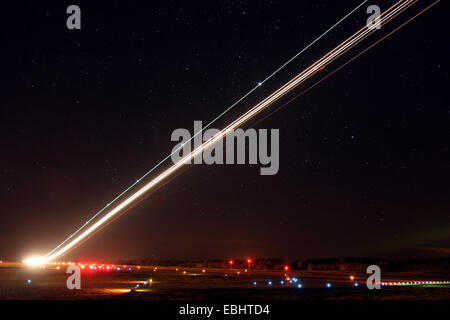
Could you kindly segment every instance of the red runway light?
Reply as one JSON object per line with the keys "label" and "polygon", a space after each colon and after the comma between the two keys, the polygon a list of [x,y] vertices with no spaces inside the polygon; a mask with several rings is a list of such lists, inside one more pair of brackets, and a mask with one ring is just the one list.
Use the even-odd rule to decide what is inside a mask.
{"label": "red runway light", "polygon": [[289,266],[286,265],[284,268],[285,271],[288,271],[289,270]]}
{"label": "red runway light", "polygon": [[231,259],[229,262],[230,265],[233,265],[234,263],[233,259],[232,261]]}
{"label": "red runway light", "polygon": [[251,259],[247,259],[247,263],[249,264],[253,261]]}

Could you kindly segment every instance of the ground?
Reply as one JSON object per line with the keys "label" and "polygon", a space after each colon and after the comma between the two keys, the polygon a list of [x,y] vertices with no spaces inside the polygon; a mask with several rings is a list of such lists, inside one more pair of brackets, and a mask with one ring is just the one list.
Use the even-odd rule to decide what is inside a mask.
{"label": "ground", "polygon": [[[66,272],[67,265],[51,265],[31,268],[22,264],[2,263],[0,267],[0,299],[139,299],[162,300],[234,299],[251,300],[302,300],[345,299],[366,300],[381,299],[385,300],[450,299],[450,284],[435,284],[392,286],[383,286],[381,290],[369,290],[364,283],[368,275],[346,272],[296,271],[273,271],[253,270],[211,269],[172,267],[134,266],[117,265],[110,269],[98,270],[90,269],[86,265],[81,274],[81,290],[68,290],[65,283],[69,276]],[[391,273],[382,275],[382,281],[404,282],[421,281],[440,281],[449,280],[448,275],[436,273],[411,272],[407,273]],[[297,282],[289,281],[295,278]],[[301,288],[297,287],[301,282]]]}

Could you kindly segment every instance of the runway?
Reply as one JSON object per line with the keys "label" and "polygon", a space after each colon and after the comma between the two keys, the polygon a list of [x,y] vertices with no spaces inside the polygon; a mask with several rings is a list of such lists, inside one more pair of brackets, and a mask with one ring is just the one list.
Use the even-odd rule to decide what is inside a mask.
{"label": "runway", "polygon": [[[70,290],[66,288],[67,275],[64,268],[53,266],[44,269],[37,267],[32,268],[21,264],[5,264],[0,265],[0,299],[112,299],[143,299],[160,300],[173,299],[177,300],[196,299],[238,299],[249,300],[253,299],[266,300],[296,300],[323,299],[327,300],[342,299],[381,299],[385,300],[408,299],[450,299],[450,284],[428,284],[417,286],[383,286],[381,290],[369,290],[365,285],[366,275],[358,272],[294,270],[287,273],[276,270],[254,270],[248,274],[242,269],[214,269],[150,266],[121,265],[121,271],[103,270],[95,271],[83,269],[81,278],[82,290]],[[411,281],[441,281],[444,275],[437,273],[424,275],[423,272],[406,272],[404,273],[386,273],[382,281],[402,282]],[[299,279],[295,284],[286,280],[286,275],[291,279]],[[301,282],[301,289],[297,286]],[[355,283],[359,284],[356,288]]]}

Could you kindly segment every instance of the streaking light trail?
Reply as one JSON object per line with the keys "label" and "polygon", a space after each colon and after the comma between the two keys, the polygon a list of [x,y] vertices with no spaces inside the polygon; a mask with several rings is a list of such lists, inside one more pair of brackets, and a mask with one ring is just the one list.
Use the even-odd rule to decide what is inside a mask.
{"label": "streaking light trail", "polygon": [[[318,41],[341,23],[368,1],[369,0],[365,0],[356,7],[323,33],[305,47],[284,63],[278,68],[244,95],[227,108],[198,132],[193,135],[186,143],[189,142],[208,128],[214,123],[237,105],[251,94],[263,84],[269,80]],[[82,230],[93,220],[118,200],[160,166],[174,154],[180,150],[183,147],[181,146],[168,155],[138,179],[126,189],[100,210],[71,235],[54,249],[50,251],[47,255],[51,254],[67,242]]]}
{"label": "streaking light trail", "polygon": [[[134,203],[149,191],[180,169],[181,167],[225,137],[230,133],[267,108],[302,83],[321,71],[323,67],[337,59],[350,49],[365,39],[376,30],[365,26],[355,33],[285,84],[231,123],[215,135],[153,179],[120,203],[92,225],[75,237],[72,236],[61,245],[51,251],[51,253],[45,256],[32,258],[24,260],[25,263],[35,265],[43,264],[56,259],[78,244],[129,206]],[[379,21],[382,26],[397,16],[415,2],[415,0],[400,0],[380,15]]]}

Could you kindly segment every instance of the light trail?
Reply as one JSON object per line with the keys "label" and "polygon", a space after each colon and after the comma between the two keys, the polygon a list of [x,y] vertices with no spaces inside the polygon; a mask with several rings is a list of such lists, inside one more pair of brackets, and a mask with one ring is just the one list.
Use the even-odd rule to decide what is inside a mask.
{"label": "light trail", "polygon": [[352,62],[387,38],[404,27],[409,23],[428,10],[441,1],[437,0],[431,4],[393,30],[388,33],[371,45],[360,52],[342,65],[335,69],[306,89],[298,94],[294,97],[286,102],[278,108],[257,122],[262,121],[269,117],[299,97],[321,83],[334,74]]}
{"label": "light trail", "polygon": [[[239,99],[226,109],[190,138],[186,143],[191,141],[237,105],[274,76],[288,65],[294,60],[341,23],[357,10],[369,0],[364,0],[358,5],[332,26],[329,28],[314,40],[288,60],[278,68]],[[93,220],[134,187],[160,166],[173,155],[180,150],[181,150],[182,146],[180,146],[164,158],[127,188],[88,220],[84,224],[65,240],[54,249],[47,253],[49,255],[58,249],[82,230]]]}
{"label": "light trail", "polygon": [[[373,33],[377,29],[369,29],[366,25],[359,30],[295,77],[245,113],[208,140],[188,154],[127,198],[75,238],[63,246],[59,246],[46,256],[27,259],[23,261],[29,264],[36,265],[46,263],[65,254],[69,250],[86,238],[118,213],[134,202],[142,196],[148,191],[174,173],[184,165],[225,137],[226,135],[242,125],[288,93],[296,87],[318,73],[325,66],[341,56],[346,52]],[[383,25],[393,19],[406,9],[413,4],[417,0],[400,0],[380,15],[379,23]]]}

